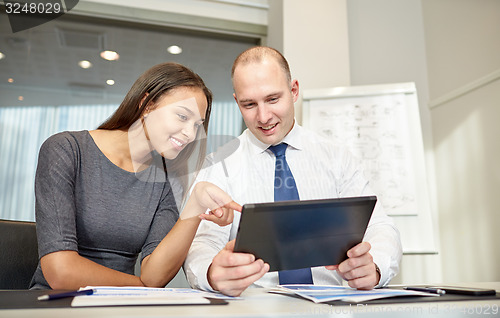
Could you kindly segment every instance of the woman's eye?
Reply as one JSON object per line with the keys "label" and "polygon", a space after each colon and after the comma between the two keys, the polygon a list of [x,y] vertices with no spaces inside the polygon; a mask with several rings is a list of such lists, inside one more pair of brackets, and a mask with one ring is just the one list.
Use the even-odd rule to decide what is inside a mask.
{"label": "woman's eye", "polygon": [[182,114],[177,114],[179,118],[183,121],[185,121],[189,118],[188,117]]}

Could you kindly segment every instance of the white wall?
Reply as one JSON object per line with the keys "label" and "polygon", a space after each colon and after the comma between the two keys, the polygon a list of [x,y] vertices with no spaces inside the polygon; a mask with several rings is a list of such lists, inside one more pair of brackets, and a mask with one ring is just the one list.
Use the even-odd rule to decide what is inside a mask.
{"label": "white wall", "polygon": [[430,204],[420,204],[421,209],[416,216],[394,217],[395,222],[401,232],[404,254],[401,266],[401,272],[393,282],[404,283],[438,282],[442,280],[441,262],[439,252],[438,218],[437,203],[435,188],[432,131],[430,112],[428,108],[428,80],[423,18],[420,0],[350,0],[347,7],[352,85],[364,85],[406,82],[415,82],[418,96],[421,128],[424,145],[427,186]]}
{"label": "white wall", "polygon": [[[271,0],[270,3],[267,45],[279,49],[285,56],[289,62],[293,78],[298,79],[301,93],[306,89],[319,88],[327,88],[335,86],[348,86],[350,82],[349,55],[346,8],[346,0],[317,0],[306,2],[299,0]],[[300,99],[295,106],[295,114],[298,122],[301,123],[302,108]]]}
{"label": "white wall", "polygon": [[444,272],[443,281],[500,281],[500,275],[500,194],[500,124],[500,39],[500,0],[422,0],[425,29],[429,79],[429,87],[436,171],[441,247]]}

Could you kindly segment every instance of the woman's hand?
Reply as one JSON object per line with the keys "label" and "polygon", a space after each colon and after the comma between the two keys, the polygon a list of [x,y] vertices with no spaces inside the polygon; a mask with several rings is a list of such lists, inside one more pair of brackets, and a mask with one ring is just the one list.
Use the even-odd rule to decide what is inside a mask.
{"label": "woman's hand", "polygon": [[[211,221],[221,226],[224,226],[232,223],[234,216],[234,210],[241,212],[242,208],[238,203],[234,202],[230,196],[218,187],[211,183],[207,182],[198,182],[195,186],[187,203],[185,208],[182,213],[181,218],[182,219],[188,218],[197,215],[202,219]],[[205,213],[208,209],[210,213]]]}

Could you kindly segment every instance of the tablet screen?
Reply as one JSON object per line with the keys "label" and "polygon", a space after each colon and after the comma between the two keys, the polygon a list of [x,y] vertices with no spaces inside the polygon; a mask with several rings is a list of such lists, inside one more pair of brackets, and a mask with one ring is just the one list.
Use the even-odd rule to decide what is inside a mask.
{"label": "tablet screen", "polygon": [[277,271],[338,264],[347,258],[346,253],[349,249],[361,242],[375,205],[377,198],[373,196],[317,200],[287,201],[244,205],[237,234],[234,251],[250,253],[263,260],[270,265],[270,271]]}

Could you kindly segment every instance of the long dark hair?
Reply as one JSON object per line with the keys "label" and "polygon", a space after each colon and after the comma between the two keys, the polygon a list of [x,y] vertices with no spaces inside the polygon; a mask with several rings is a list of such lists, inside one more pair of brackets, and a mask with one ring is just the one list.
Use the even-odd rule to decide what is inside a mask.
{"label": "long dark hair", "polygon": [[[135,82],[116,111],[103,123],[97,128],[107,130],[121,130],[126,131],[138,120],[143,116],[147,105],[156,103],[164,94],[167,94],[179,87],[200,88],[204,93],[207,100],[207,108],[203,125],[205,133],[207,135],[213,97],[211,92],[206,86],[200,76],[188,68],[178,63],[167,62],[156,65],[152,67],[142,74]],[[194,142],[190,143],[175,159],[170,160],[164,159],[170,173],[171,169],[180,181],[183,188],[183,197],[188,189],[188,159],[198,146],[199,147],[198,158],[196,165],[195,171],[199,171],[203,162],[206,151],[206,138],[200,138],[202,133],[200,129]]]}

